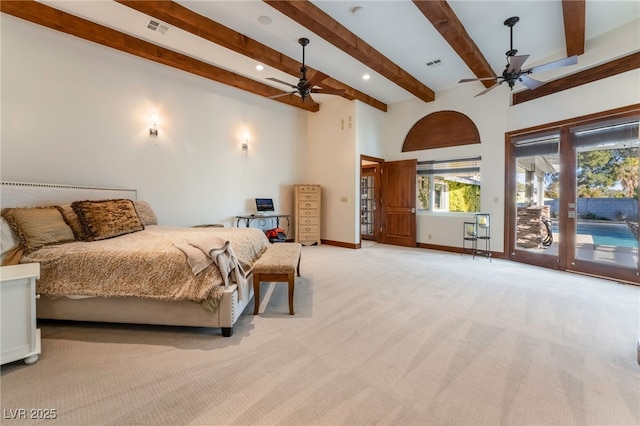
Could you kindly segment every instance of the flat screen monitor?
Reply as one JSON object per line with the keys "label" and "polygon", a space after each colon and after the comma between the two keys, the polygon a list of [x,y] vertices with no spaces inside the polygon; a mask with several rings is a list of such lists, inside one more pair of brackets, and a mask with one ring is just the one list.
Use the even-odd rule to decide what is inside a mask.
{"label": "flat screen monitor", "polygon": [[258,212],[274,212],[274,207],[273,200],[270,198],[257,198],[255,199],[256,203],[256,207]]}

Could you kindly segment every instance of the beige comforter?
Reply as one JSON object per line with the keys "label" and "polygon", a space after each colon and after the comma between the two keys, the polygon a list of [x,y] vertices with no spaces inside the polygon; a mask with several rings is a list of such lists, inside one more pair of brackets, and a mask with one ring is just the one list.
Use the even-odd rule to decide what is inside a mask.
{"label": "beige comforter", "polygon": [[228,240],[241,266],[247,273],[269,244],[268,240],[261,230],[253,228],[181,228],[154,226],[147,226],[145,230],[105,240],[92,242],[76,242],[43,248],[23,257],[21,263],[40,262],[41,277],[36,284],[38,294],[51,296],[74,295],[109,297],[136,297],[170,301],[188,300],[200,303],[208,310],[215,309],[225,287],[225,281],[216,265],[212,264],[195,276],[183,252],[173,245],[175,241],[189,240],[190,236],[210,236]]}

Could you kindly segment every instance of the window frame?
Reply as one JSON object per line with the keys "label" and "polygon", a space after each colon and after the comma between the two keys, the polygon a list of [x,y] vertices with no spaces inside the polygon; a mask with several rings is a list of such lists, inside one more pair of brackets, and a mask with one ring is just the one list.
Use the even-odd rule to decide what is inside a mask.
{"label": "window frame", "polygon": [[[475,157],[458,158],[443,160],[438,160],[422,161],[418,162],[416,177],[416,211],[420,214],[457,215],[467,215],[471,213],[477,213],[481,211],[481,198],[482,176],[481,169],[482,159],[480,155]],[[449,211],[450,199],[449,181],[454,182],[456,179],[447,179],[447,177],[452,177],[465,172],[477,174],[475,181],[478,183],[479,193],[476,201],[477,205],[477,210],[473,211]],[[426,186],[428,186],[427,197],[426,201],[427,207],[425,207],[421,197]],[[436,187],[444,185],[445,190],[441,192],[436,203]],[[424,180],[428,178],[428,185],[424,185]],[[472,185],[474,183],[468,183],[463,181],[460,183]],[[459,178],[458,182],[469,177]],[[441,207],[446,204],[446,208]]]}

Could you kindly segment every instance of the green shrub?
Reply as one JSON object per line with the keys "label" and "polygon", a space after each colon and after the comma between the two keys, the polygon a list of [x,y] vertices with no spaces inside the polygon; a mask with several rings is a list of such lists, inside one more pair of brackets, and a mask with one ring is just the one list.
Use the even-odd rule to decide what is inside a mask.
{"label": "green shrub", "polygon": [[449,211],[454,212],[476,212],[480,211],[480,186],[461,183],[453,181],[448,181],[449,191]]}

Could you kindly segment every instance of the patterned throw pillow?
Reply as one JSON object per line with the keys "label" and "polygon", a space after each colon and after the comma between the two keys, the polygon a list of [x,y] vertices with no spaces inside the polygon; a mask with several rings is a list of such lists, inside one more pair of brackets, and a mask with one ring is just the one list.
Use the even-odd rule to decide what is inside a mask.
{"label": "patterned throw pillow", "polygon": [[82,241],[87,241],[87,236],[84,231],[82,224],[78,216],[69,203],[61,206],[56,206],[62,215],[65,221],[71,228],[77,240]]}
{"label": "patterned throw pillow", "polygon": [[97,241],[143,230],[144,228],[138,216],[134,205],[132,201],[127,199],[114,199],[112,200],[100,200],[96,201],[90,200],[73,202],[71,205],[73,209],[77,214],[81,222],[88,241]]}
{"label": "patterned throw pillow", "polygon": [[13,231],[20,241],[20,245],[24,248],[25,253],[29,253],[47,245],[57,244],[75,241],[75,237],[72,230],[67,224],[61,214],[55,206],[48,206],[46,207],[22,208],[7,208],[2,210],[2,215],[9,224]]}

